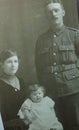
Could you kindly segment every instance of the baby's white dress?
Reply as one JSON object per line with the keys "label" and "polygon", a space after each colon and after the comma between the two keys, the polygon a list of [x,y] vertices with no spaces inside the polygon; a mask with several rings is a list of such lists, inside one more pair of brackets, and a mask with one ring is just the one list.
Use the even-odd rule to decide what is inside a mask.
{"label": "baby's white dress", "polygon": [[[58,130],[63,130],[63,128],[61,124],[58,120],[55,113],[54,106],[55,104],[53,100],[47,96],[45,97],[44,97],[42,101],[37,103],[31,101],[31,99],[27,99],[22,105],[20,110],[24,108],[22,107],[27,108],[31,108],[31,112],[30,110],[32,117],[31,115],[32,121],[29,126],[29,129],[27,130],[50,130],[52,128],[56,128]],[[20,112],[19,110],[19,114],[20,116]],[[28,122],[26,121],[25,121],[26,123]],[[22,113],[21,114],[22,116]]]}

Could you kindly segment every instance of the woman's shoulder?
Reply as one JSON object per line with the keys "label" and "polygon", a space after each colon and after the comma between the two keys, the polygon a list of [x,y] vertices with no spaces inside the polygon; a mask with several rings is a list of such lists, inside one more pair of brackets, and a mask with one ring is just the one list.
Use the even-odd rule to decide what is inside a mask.
{"label": "woman's shoulder", "polygon": [[24,79],[21,77],[17,76],[17,77],[19,81],[24,83]]}
{"label": "woman's shoulder", "polygon": [[27,85],[23,78],[21,77],[17,77],[19,81],[21,90],[22,90],[26,92],[27,91],[26,88],[27,90]]}
{"label": "woman's shoulder", "polygon": [[3,79],[0,77],[0,83],[5,83]]}
{"label": "woman's shoulder", "polygon": [[0,79],[0,95],[3,97],[7,96],[7,92],[9,96],[11,95],[9,95],[11,88],[8,83],[7,84],[4,80]]}
{"label": "woman's shoulder", "polygon": [[4,88],[5,86],[9,86],[8,85],[4,80],[0,78],[0,88]]}

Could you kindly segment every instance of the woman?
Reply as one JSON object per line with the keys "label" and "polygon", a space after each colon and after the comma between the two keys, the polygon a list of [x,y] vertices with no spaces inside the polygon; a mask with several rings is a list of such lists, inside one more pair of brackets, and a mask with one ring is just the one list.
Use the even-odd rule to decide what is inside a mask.
{"label": "woman", "polygon": [[[1,106],[1,112],[4,125],[7,124],[4,122],[10,121],[16,119],[18,119],[17,114],[18,111],[25,98],[25,86],[23,80],[20,78],[19,78],[15,75],[18,70],[19,64],[19,60],[18,56],[16,52],[9,50],[5,50],[7,51],[3,51],[0,56],[0,60],[1,68],[2,73],[0,77],[0,90]],[[6,130],[9,130],[9,127],[8,129],[5,125],[4,127],[6,127]],[[11,127],[10,130],[12,130]]]}

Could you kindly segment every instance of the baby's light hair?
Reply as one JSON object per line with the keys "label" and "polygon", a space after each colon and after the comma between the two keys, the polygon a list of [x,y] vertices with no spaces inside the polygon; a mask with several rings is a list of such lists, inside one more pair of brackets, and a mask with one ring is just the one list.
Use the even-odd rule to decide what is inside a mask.
{"label": "baby's light hair", "polygon": [[28,89],[29,93],[29,95],[33,92],[37,91],[39,88],[41,89],[44,94],[45,94],[45,88],[42,86],[38,84],[34,84],[30,85]]}

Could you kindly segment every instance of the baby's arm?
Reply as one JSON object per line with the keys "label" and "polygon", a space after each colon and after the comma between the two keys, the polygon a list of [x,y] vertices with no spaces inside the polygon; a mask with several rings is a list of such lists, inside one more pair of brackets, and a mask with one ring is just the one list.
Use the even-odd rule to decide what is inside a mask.
{"label": "baby's arm", "polygon": [[59,121],[56,115],[55,108],[54,110],[55,102],[50,98],[48,98],[49,102],[49,105],[51,110],[53,114],[54,121],[53,122],[53,128],[49,129],[52,130],[63,130],[63,126],[62,125]]}
{"label": "baby's arm", "polygon": [[21,119],[25,122],[29,122],[24,124],[28,124],[32,122],[31,111],[31,105],[28,101],[30,100],[27,99],[22,105],[17,115],[18,115],[20,119]]}
{"label": "baby's arm", "polygon": [[[36,112],[37,111],[33,110],[32,103],[30,99],[29,99],[25,100],[25,101],[22,105],[18,114],[21,120],[22,119],[25,121],[23,122],[28,121],[29,124],[33,122],[31,121],[34,121],[36,118],[37,117]],[[20,111],[21,111],[21,112],[20,113]]]}
{"label": "baby's arm", "polygon": [[32,122],[32,118],[31,107],[26,105],[22,107],[21,110],[23,114],[24,118],[24,120],[27,120],[29,124],[30,123]]}
{"label": "baby's arm", "polygon": [[20,109],[17,115],[18,115],[21,120],[23,120],[26,125],[30,124],[29,123],[28,119],[25,118],[23,113],[21,109]]}
{"label": "baby's arm", "polygon": [[[56,115],[54,108],[51,108],[54,116],[54,121],[53,126],[53,130],[63,130],[63,126],[62,125],[59,121]],[[52,129],[51,128],[51,130],[52,130]]]}

